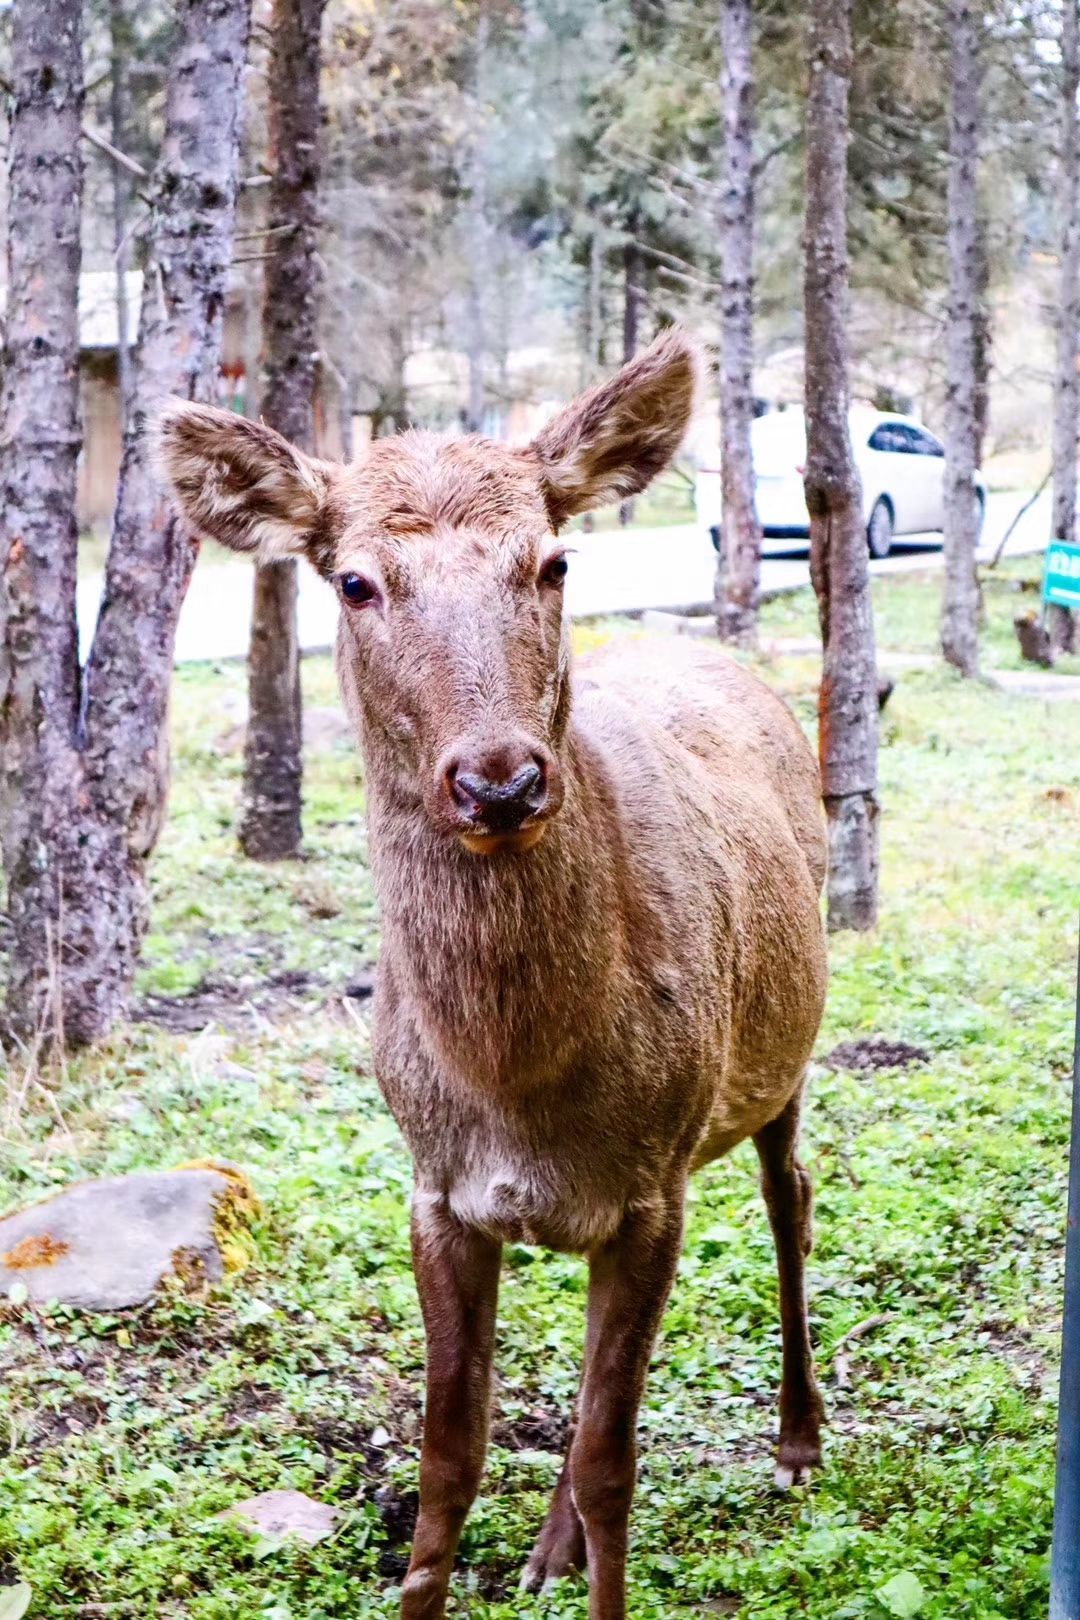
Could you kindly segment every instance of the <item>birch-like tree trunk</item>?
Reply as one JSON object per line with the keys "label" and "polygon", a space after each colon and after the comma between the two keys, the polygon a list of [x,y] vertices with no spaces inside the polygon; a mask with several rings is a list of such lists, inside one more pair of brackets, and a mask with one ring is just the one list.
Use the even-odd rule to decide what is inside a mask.
{"label": "birch-like tree trunk", "polygon": [[819,752],[829,843],[828,922],[830,929],[870,929],[876,920],[878,855],[878,705],[867,541],[862,515],[862,496],[849,433],[849,311],[847,231],[848,106],[851,69],[851,0],[811,0],[809,99],[806,132],[806,191],[804,291],[807,448],[805,491],[811,522],[811,572],[818,603],[823,645],[823,666],[819,702]]}
{"label": "birch-like tree trunk", "polygon": [[155,476],[146,429],[167,395],[212,399],[216,386],[235,201],[241,83],[248,31],[249,0],[183,0],[167,88],[163,147],[152,183],[145,294],[133,363],[132,396],[102,602],[87,667],[79,679],[75,614],[74,468],[77,450],[81,54],[76,0],[16,7],[13,48],[14,89],[9,246],[9,320],[3,398],[3,450],[7,569],[0,623],[0,722],[3,762],[0,814],[13,934],[7,1008],[8,1031],[24,1041],[40,1033],[83,1045],[104,1034],[125,1006],[145,921],[145,863],[163,819],[168,774],[166,720],[175,626],[194,557],[193,541],[177,524]]}
{"label": "birch-like tree trunk", "polygon": [[966,677],[978,674],[979,593],[976,566],[978,514],[975,492],[977,425],[977,355],[979,299],[979,257],[976,192],[979,112],[979,64],[978,39],[983,17],[973,0],[949,0],[950,116],[948,210],[949,297],[946,360],[945,573],[940,632],[941,647],[944,658]]}
{"label": "birch-like tree trunk", "polygon": [[[131,402],[131,320],[128,296],[127,274],[131,255],[129,238],[132,194],[132,177],[122,164],[113,161],[111,174],[113,201],[114,254],[117,320],[117,374],[120,409],[121,435],[125,430]],[[125,0],[110,0],[110,132],[113,145],[120,151],[127,152],[130,118],[129,67],[134,38]]]}
{"label": "birch-like tree trunk", "polygon": [[990,386],[993,356],[993,329],[990,290],[991,267],[986,220],[981,211],[977,214],[977,260],[974,365],[975,384],[974,399],[975,431],[973,453],[974,467],[979,469],[984,461],[990,422]]}
{"label": "birch-like tree trunk", "polygon": [[0,466],[0,823],[11,932],[7,1017],[8,1031],[27,1041],[39,1030],[63,1037],[64,1010],[58,984],[73,953],[96,947],[95,922],[83,903],[101,853],[98,839],[82,840],[76,808],[82,777],[79,749],[80,684],[76,619],[76,466],[80,445],[78,291],[80,268],[82,53],[81,0],[54,0],[49,6],[21,4],[12,13],[6,331],[4,348]]}
{"label": "birch-like tree trunk", "polygon": [[[1077,539],[1077,459],[1080,430],[1080,374],[1076,368],[1080,343],[1080,132],[1076,101],[1080,90],[1080,0],[1063,0],[1062,41],[1061,168],[1058,192],[1061,215],[1061,273],[1058,318],[1053,450],[1053,537],[1074,545]],[[1054,649],[1072,651],[1077,645],[1075,615],[1070,608],[1051,605],[1048,610],[1048,628]]]}
{"label": "birch-like tree trunk", "polygon": [[[320,153],[320,37],[324,0],[274,0],[268,105],[270,147],[276,158],[268,205],[271,251],[266,267],[263,313],[264,368],[261,413],[266,422],[304,450],[314,450],[313,406],[317,359],[320,277],[318,256]],[[249,710],[246,738],[241,846],[248,856],[271,861],[300,854],[302,789],[302,713],[297,605],[297,563],[289,561],[256,569],[248,674]]]}
{"label": "birch-like tree trunk", "polygon": [[720,0],[721,85],[725,134],[720,212],[721,282],[721,344],[720,379],[722,518],[721,554],[717,572],[717,627],[721,637],[746,646],[756,641],[760,571],[761,531],[756,512],[751,437],[753,390],[754,87],[752,61],[752,0]]}

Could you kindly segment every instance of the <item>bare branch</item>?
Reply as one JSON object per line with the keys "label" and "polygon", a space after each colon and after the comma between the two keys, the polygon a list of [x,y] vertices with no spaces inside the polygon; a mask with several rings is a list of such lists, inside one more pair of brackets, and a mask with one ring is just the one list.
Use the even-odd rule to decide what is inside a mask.
{"label": "bare branch", "polygon": [[140,179],[149,179],[149,172],[140,162],[119,150],[104,135],[89,124],[84,122],[81,126],[81,132],[85,139],[108,156],[115,163]]}

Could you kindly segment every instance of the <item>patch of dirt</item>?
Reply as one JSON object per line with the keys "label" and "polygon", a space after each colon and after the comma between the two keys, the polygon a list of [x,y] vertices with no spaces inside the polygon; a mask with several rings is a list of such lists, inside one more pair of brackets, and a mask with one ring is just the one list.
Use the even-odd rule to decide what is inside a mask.
{"label": "patch of dirt", "polygon": [[567,1418],[536,1409],[512,1421],[502,1420],[494,1425],[491,1438],[495,1444],[512,1451],[534,1451],[561,1454],[566,1448],[568,1425]]}
{"label": "patch of dirt", "polygon": [[134,1005],[131,1014],[132,1021],[152,1023],[176,1033],[196,1033],[212,1023],[231,1029],[242,1028],[251,1023],[253,1012],[281,1015],[302,1005],[310,991],[320,983],[316,976],[305,971],[289,970],[268,975],[254,986],[249,980],[231,979],[214,974],[204,976],[191,990],[175,996],[152,994]]}
{"label": "patch of dirt", "polygon": [[280,1413],[281,1399],[278,1390],[256,1385],[245,1385],[235,1392],[224,1418],[224,1426],[229,1433],[255,1423],[270,1412],[275,1412],[277,1421],[285,1428],[284,1416]]}
{"label": "patch of dirt", "polygon": [[1019,1382],[1028,1394],[1037,1397],[1054,1392],[1054,1376],[1039,1348],[1024,1330],[1004,1319],[988,1318],[978,1325],[978,1332],[986,1348],[1009,1363],[1015,1371]]}
{"label": "patch of dirt", "polygon": [[[320,1003],[327,986],[325,978],[305,970],[283,970],[268,974],[253,983],[249,976],[233,979],[217,973],[204,976],[191,990],[175,996],[156,994],[146,996],[132,1006],[131,1022],[152,1024],[174,1033],[196,1034],[212,1023],[228,1031],[245,1032],[260,1017],[278,1021]],[[374,987],[374,970],[364,968],[337,993],[350,999],[363,1000],[371,995]]]}
{"label": "patch of dirt", "polygon": [[904,1040],[875,1035],[840,1043],[821,1060],[831,1069],[869,1073],[885,1070],[902,1069],[929,1062],[933,1056],[927,1049]]}
{"label": "patch of dirt", "polygon": [[26,1438],[31,1455],[39,1455],[95,1428],[103,1419],[105,1408],[91,1397],[79,1396],[69,1401],[58,1411],[40,1407],[35,1415],[32,1431]]}
{"label": "patch of dirt", "polygon": [[392,1579],[401,1579],[407,1571],[409,1558],[408,1553],[417,1521],[419,1505],[417,1492],[399,1492],[387,1484],[375,1492],[374,1501],[380,1515],[388,1544],[380,1554],[377,1567],[380,1575]]}
{"label": "patch of dirt", "polygon": [[470,1584],[474,1586],[478,1595],[488,1602],[502,1601],[511,1595],[516,1586],[520,1571],[515,1568],[504,1567],[502,1569],[490,1566],[474,1566],[469,1572]]}

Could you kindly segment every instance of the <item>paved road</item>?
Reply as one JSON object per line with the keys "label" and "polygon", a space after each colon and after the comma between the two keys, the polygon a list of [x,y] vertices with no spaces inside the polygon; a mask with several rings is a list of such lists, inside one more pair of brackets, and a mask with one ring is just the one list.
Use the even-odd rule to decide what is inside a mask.
{"label": "paved road", "polygon": [[[678,609],[708,602],[712,596],[714,556],[707,538],[694,524],[657,529],[621,531],[575,536],[567,592],[570,611],[576,618],[648,609]],[[243,657],[247,651],[252,583],[249,563],[202,562],[197,568],[180,617],[176,648],[176,662]],[[306,651],[330,647],[334,638],[337,614],[336,596],[308,567],[301,568],[299,619],[301,644]],[[809,586],[806,551],[787,542],[766,542],[762,573],[763,589],[770,592]],[[940,536],[921,536],[898,542],[890,559],[870,564],[875,574],[941,567]],[[1046,493],[1024,517],[1008,544],[1009,554],[1044,550],[1050,522],[1050,496]],[[989,556],[1026,497],[1021,493],[990,495],[981,555]],[[78,606],[84,655],[87,650],[101,589],[100,574],[79,581]]]}

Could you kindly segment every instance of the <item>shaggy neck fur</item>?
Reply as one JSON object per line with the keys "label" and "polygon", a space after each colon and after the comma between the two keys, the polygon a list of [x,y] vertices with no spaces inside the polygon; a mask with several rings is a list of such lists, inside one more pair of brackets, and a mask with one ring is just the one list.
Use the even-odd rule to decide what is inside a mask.
{"label": "shaggy neck fur", "polygon": [[602,760],[569,721],[560,752],[565,784],[565,804],[538,845],[528,852],[475,856],[432,825],[422,805],[405,792],[388,743],[358,704],[360,739],[365,762],[372,866],[382,919],[383,951],[380,969],[413,1004],[426,1043],[445,1071],[473,1087],[526,1090],[563,1074],[585,1028],[596,1033],[597,1005],[614,976],[619,956],[621,919],[610,838],[610,788]]}

